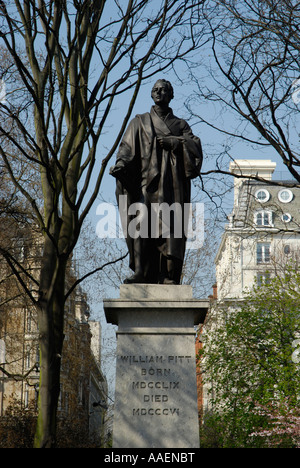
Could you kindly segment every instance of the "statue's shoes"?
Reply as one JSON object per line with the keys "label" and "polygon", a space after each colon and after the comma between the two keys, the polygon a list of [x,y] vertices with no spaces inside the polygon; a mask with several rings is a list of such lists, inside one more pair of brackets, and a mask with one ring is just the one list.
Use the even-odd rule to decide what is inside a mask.
{"label": "statue's shoes", "polygon": [[145,281],[144,277],[141,273],[137,273],[129,277],[124,280],[124,284],[141,283],[145,283]]}
{"label": "statue's shoes", "polygon": [[163,282],[162,283],[162,284],[166,284],[175,285],[177,284],[176,281],[172,280],[168,278],[164,278]]}

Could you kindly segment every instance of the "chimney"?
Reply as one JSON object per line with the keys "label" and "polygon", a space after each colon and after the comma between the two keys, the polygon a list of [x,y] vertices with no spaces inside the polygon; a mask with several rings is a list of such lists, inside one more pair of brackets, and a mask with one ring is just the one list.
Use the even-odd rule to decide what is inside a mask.
{"label": "chimney", "polygon": [[217,300],[217,285],[216,283],[212,286],[213,292],[213,294],[208,296],[208,297],[210,301]]}

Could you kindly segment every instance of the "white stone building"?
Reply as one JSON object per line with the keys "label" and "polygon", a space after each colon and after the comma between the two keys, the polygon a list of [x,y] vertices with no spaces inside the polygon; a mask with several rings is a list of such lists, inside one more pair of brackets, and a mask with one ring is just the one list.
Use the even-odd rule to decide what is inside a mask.
{"label": "white stone building", "polygon": [[[246,291],[252,288],[256,281],[260,282],[268,279],[270,275],[274,274],[277,268],[281,268],[291,258],[297,259],[300,248],[300,189],[296,187],[295,181],[277,181],[272,179],[276,164],[269,160],[236,160],[230,164],[230,171],[237,176],[234,180],[234,203],[233,210],[229,217],[229,223],[226,227],[215,259],[218,294],[218,301],[223,301],[243,298]],[[250,179],[249,176],[263,178],[266,182]]]}
{"label": "white stone building", "polygon": [[[213,336],[213,329],[229,317],[242,302],[247,292],[251,290],[256,283],[260,284],[284,269],[287,263],[292,260],[300,262],[300,189],[295,181],[274,180],[274,173],[276,164],[269,160],[236,160],[230,164],[230,171],[237,176],[233,178],[234,190],[233,210],[228,217],[229,222],[226,226],[215,258],[216,276],[216,285],[213,300],[203,328],[200,330],[199,339],[203,344]],[[210,392],[213,392],[213,382],[203,384],[203,413],[210,411]],[[264,180],[249,179],[250,175]]]}

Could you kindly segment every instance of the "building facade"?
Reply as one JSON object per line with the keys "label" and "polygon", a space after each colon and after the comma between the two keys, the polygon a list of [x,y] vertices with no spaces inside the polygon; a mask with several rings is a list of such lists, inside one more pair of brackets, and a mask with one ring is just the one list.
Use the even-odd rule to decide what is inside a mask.
{"label": "building facade", "polygon": [[[215,259],[216,281],[211,298],[211,306],[204,325],[199,332],[197,338],[201,341],[200,347],[205,346],[205,342],[209,340],[216,328],[231,316],[241,304],[249,291],[256,285],[260,286],[266,282],[274,275],[280,275],[290,262],[300,263],[300,190],[294,180],[275,180],[274,175],[276,164],[269,160],[236,160],[230,164],[230,170],[234,176],[234,193],[233,208],[228,218],[229,222],[225,227]],[[202,405],[202,413],[208,412],[212,409],[210,405],[210,396],[214,391],[214,382],[210,381],[205,383],[200,389],[199,394]],[[200,361],[200,371],[204,363]]]}
{"label": "building facade", "polygon": [[[63,427],[68,428],[69,434],[76,428],[77,434],[83,433],[87,441],[91,439],[96,446],[102,446],[105,438],[105,416],[107,405],[107,382],[101,368],[101,326],[99,322],[90,320],[90,311],[86,295],[81,288],[77,287],[75,291],[69,296],[65,305],[64,333],[65,337],[61,362],[61,389],[58,408],[58,419]],[[13,406],[26,410],[36,412],[39,387],[39,356],[37,315],[33,306],[27,300],[15,277],[3,261],[0,265],[0,418],[5,417],[7,410]],[[29,236],[27,231],[26,239],[19,237],[17,244],[20,251],[17,256],[20,264],[34,278],[38,272],[39,260],[39,253],[38,240]],[[72,285],[76,279],[70,265],[67,281]],[[34,295],[34,284],[32,290]],[[16,252],[13,245],[15,256]]]}
{"label": "building facade", "polygon": [[[230,164],[230,171],[236,176],[234,180],[234,203],[233,210],[229,217],[229,222],[226,226],[215,260],[218,291],[218,301],[237,299],[242,299],[247,291],[252,288],[254,284],[261,284],[291,259],[297,260],[300,249],[300,189],[296,187],[295,181],[278,181],[272,179],[276,164],[268,160],[237,160]],[[247,178],[248,176],[263,178],[265,182]]]}

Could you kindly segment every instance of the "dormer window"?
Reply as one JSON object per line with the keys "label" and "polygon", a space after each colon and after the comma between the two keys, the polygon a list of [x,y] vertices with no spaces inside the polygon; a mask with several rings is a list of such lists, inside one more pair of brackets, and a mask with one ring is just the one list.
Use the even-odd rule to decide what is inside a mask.
{"label": "dormer window", "polygon": [[257,227],[273,227],[273,215],[272,211],[266,210],[262,210],[257,212],[256,212],[254,217],[254,221]]}
{"label": "dormer window", "polygon": [[260,189],[256,191],[255,196],[256,200],[261,203],[265,203],[266,202],[270,199],[270,195],[268,191],[265,189]]}

